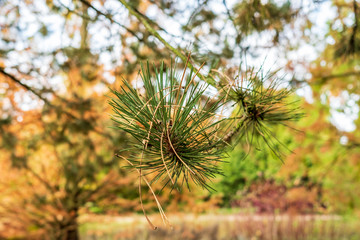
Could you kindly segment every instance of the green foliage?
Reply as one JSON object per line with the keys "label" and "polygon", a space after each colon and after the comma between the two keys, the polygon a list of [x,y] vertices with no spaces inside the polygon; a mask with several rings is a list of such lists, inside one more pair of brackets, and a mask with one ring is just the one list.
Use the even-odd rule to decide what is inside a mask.
{"label": "green foliage", "polygon": [[[225,175],[220,177],[220,181],[216,185],[216,189],[222,194],[224,206],[229,206],[233,200],[241,198],[251,185],[255,183],[260,183],[270,179],[282,180],[282,178],[276,176],[283,165],[278,159],[278,157],[271,153],[271,151],[264,149],[260,146],[266,145],[266,143],[261,135],[258,134],[253,137],[253,142],[257,143],[258,147],[251,147],[246,141],[246,139],[241,139],[239,145],[235,147],[233,151],[229,155],[228,162],[221,165]],[[291,130],[284,126],[277,125],[274,129],[280,142],[275,143],[274,148],[282,148],[281,143],[285,144],[290,149],[296,148],[296,143],[291,135]]]}

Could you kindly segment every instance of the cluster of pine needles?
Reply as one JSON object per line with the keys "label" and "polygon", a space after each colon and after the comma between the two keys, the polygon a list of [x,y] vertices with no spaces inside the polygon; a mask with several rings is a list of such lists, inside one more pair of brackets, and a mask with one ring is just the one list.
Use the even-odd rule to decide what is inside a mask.
{"label": "cluster of pine needles", "polygon": [[[111,90],[114,96],[110,101],[114,113],[112,118],[116,123],[115,128],[127,132],[135,140],[129,149],[123,150],[127,152],[127,159],[117,153],[117,156],[125,159],[140,175],[139,189],[141,205],[149,224],[154,227],[146,215],[143,207],[141,193],[141,178],[145,181],[154,196],[164,222],[169,223],[151,186],[154,182],[162,181],[162,189],[169,185],[180,191],[184,185],[189,189],[192,182],[208,190],[212,189],[209,183],[212,178],[222,173],[218,164],[224,158],[225,152],[229,150],[227,146],[231,146],[244,136],[251,146],[254,135],[260,136],[275,155],[281,158],[281,154],[276,147],[278,142],[271,129],[272,124],[286,124],[290,121],[299,119],[302,115],[297,109],[292,107],[293,103],[287,103],[287,99],[292,92],[286,88],[279,88],[279,82],[274,81],[266,82],[267,76],[259,75],[260,71],[247,73],[238,79],[231,80],[227,77],[228,83],[222,86],[214,95],[207,91],[208,85],[197,76],[201,68],[196,71],[185,68],[182,74],[177,72],[175,67],[166,68],[162,62],[159,70],[148,63],[141,66],[141,77],[143,84],[142,88],[136,88],[124,79],[119,90]],[[223,110],[232,112],[230,117],[223,117]],[[231,105],[229,109],[224,107]]]}
{"label": "cluster of pine needles", "polygon": [[130,155],[127,159],[131,167],[136,168],[143,178],[150,175],[152,179],[148,182],[150,186],[153,182],[162,181],[164,187],[170,184],[174,188],[180,190],[184,184],[190,189],[190,181],[207,189],[211,189],[208,180],[221,173],[218,163],[224,155],[223,139],[216,135],[217,127],[224,118],[219,117],[218,110],[222,104],[222,98],[214,101],[214,97],[209,97],[204,101],[207,85],[195,78],[198,72],[194,73],[193,69],[186,75],[186,68],[181,75],[177,74],[174,67],[169,68],[165,71],[162,63],[159,71],[155,68],[151,69],[148,63],[140,69],[143,83],[143,89],[136,89],[124,79],[119,91],[112,90],[115,97],[109,100],[114,112],[113,119],[117,124],[116,128],[127,132],[136,140],[127,151]]}
{"label": "cluster of pine needles", "polygon": [[[227,135],[222,139],[226,142],[232,142],[234,146],[243,138],[245,138],[249,148],[254,145],[261,146],[262,145],[268,147],[275,157],[281,160],[284,156],[284,150],[289,150],[282,142],[278,140],[273,130],[273,127],[280,124],[293,129],[288,122],[297,121],[303,117],[301,110],[297,105],[297,101],[289,101],[293,93],[293,89],[280,85],[284,84],[281,78],[277,78],[274,73],[264,73],[261,69],[257,71],[251,68],[238,75],[234,80],[225,76],[226,84],[221,88],[226,94],[227,102],[233,107],[232,115],[228,120],[227,125],[229,129]],[[264,150],[264,148],[260,146],[260,150]],[[259,141],[262,140],[264,144]]]}

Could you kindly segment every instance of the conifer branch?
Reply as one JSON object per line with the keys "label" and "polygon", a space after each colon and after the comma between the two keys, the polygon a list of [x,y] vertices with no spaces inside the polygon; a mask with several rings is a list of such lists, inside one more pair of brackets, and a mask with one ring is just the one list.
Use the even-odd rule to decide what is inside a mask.
{"label": "conifer branch", "polygon": [[[136,17],[145,27],[149,32],[161,42],[163,43],[166,48],[167,48],[183,61],[184,63],[187,62],[187,57],[177,49],[170,44],[163,38],[160,35],[149,23],[147,19],[141,14],[131,6],[124,0],[119,0],[128,10],[130,14]],[[211,78],[207,78],[203,75],[201,73],[197,73],[198,77],[209,84],[215,87],[216,87],[216,82]],[[191,68],[196,69],[193,64],[189,61],[188,60],[187,67]]]}

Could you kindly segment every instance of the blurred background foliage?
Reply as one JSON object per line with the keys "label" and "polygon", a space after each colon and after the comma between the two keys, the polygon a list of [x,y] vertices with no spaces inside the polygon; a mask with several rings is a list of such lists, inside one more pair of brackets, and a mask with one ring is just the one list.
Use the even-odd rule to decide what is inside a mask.
{"label": "blurred background foliage", "polygon": [[[220,176],[212,183],[217,192],[207,192],[194,186],[192,191],[174,192],[169,196],[170,189],[165,189],[158,197],[168,212],[187,211],[201,213],[214,208],[246,208],[261,213],[291,213],[360,214],[360,135],[359,129],[360,49],[360,5],[357,0],[301,1],[248,0],[236,1],[205,0],[193,1],[161,0],[116,1],[112,0],[78,0],[74,1],[54,0],[2,0],[0,6],[0,238],[67,239],[78,239],[78,217],[87,213],[104,214],[119,214],[142,212],[138,201],[137,174],[123,169],[127,163],[115,157],[115,153],[127,147],[129,135],[111,129],[110,110],[107,101],[108,87],[118,89],[122,78],[136,85],[141,61],[148,60],[160,67],[160,59],[169,64],[171,59],[184,57],[191,49],[193,65],[200,66],[204,61],[203,76],[214,74],[212,68],[231,78],[251,67],[269,69],[286,84],[290,84],[297,92],[293,99],[298,100],[306,115],[300,122],[290,124],[294,130],[281,126],[275,126],[276,137],[289,148],[281,162],[266,149],[260,137],[252,148],[243,138],[222,166],[226,176]],[[156,205],[144,184],[144,205],[147,211],[157,210]],[[162,186],[154,186],[154,190],[160,190]],[[137,15],[129,12],[130,7]]]}

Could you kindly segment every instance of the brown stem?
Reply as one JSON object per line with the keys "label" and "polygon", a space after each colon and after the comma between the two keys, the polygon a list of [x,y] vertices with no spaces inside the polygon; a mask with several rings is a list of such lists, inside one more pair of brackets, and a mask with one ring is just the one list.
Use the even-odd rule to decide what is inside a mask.
{"label": "brown stem", "polygon": [[54,107],[47,99],[42,96],[41,95],[39,92],[27,85],[23,83],[18,79],[12,75],[6,72],[3,67],[0,67],[0,73],[3,75],[7,77],[14,82],[19,85],[20,85],[27,90],[31,92],[35,95],[42,100],[48,105]]}

